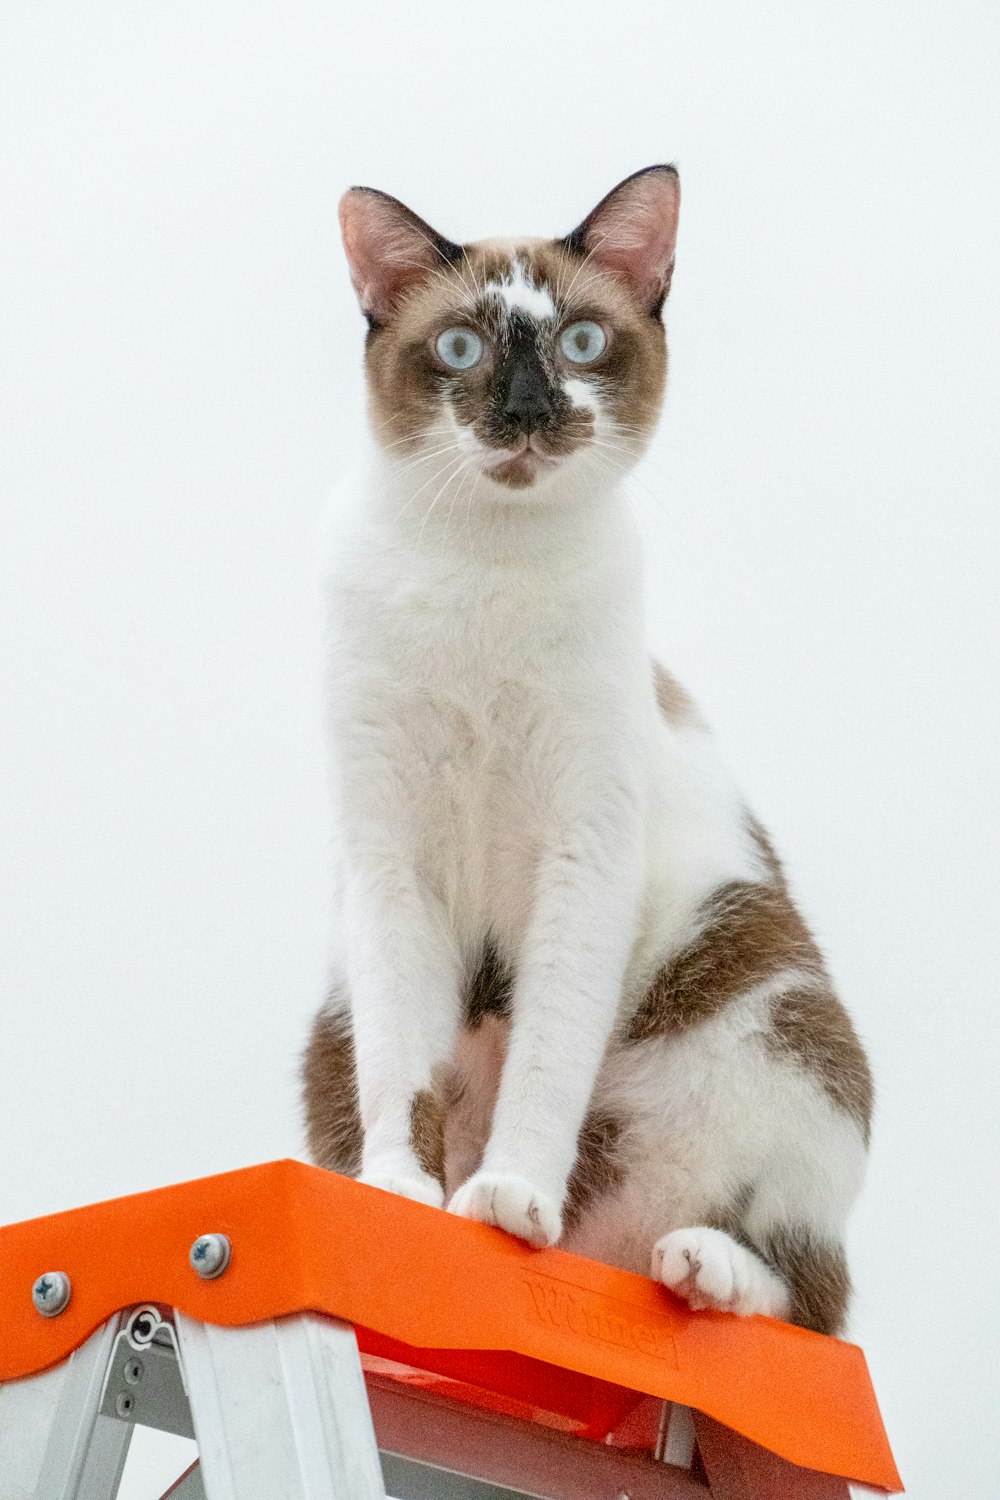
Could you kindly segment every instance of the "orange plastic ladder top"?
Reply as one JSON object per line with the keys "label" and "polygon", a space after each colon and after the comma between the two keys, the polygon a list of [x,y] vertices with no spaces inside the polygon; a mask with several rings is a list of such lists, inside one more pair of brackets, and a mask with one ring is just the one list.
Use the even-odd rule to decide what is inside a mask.
{"label": "orange plastic ladder top", "polygon": [[[770,1319],[691,1311],[661,1285],[558,1250],[533,1251],[509,1235],[288,1159],[0,1228],[0,1382],[34,1374],[64,1358],[116,1311],[140,1302],[162,1303],[207,1323],[234,1326],[306,1311],[328,1314],[354,1324],[363,1353],[380,1368],[426,1372],[417,1379],[494,1409],[526,1413],[592,1439],[612,1436],[646,1397],[669,1399],[694,1407],[793,1463],[896,1494],[901,1487],[860,1348]],[[232,1263],[218,1280],[201,1280],[187,1261],[192,1240],[207,1232],[224,1232],[232,1242]],[[71,1278],[72,1298],[62,1315],[44,1319],[33,1307],[30,1288],[40,1274],[58,1270]]]}

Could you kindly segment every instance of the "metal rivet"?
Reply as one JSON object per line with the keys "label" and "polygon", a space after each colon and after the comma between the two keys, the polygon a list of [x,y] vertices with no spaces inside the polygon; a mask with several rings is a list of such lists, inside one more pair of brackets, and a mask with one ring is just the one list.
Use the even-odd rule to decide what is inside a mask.
{"label": "metal rivet", "polygon": [[130,1319],[127,1331],[130,1340],[135,1345],[145,1346],[151,1342],[159,1321],[156,1309],[140,1308]]}
{"label": "metal rivet", "polygon": [[125,1419],[131,1416],[135,1403],[135,1398],[127,1393],[123,1392],[118,1394],[115,1401],[115,1409],[119,1418]]}
{"label": "metal rivet", "polygon": [[229,1264],[231,1252],[230,1242],[227,1235],[216,1233],[199,1236],[193,1244],[189,1253],[190,1263],[198,1275],[206,1279],[211,1279],[221,1275]]}
{"label": "metal rivet", "polygon": [[61,1313],[69,1303],[71,1295],[71,1284],[68,1276],[61,1272],[51,1272],[39,1277],[34,1283],[32,1289],[32,1300],[37,1311],[45,1317],[54,1317]]}
{"label": "metal rivet", "polygon": [[139,1383],[143,1377],[144,1373],[144,1366],[141,1360],[133,1358],[128,1361],[124,1366],[123,1373],[124,1380],[131,1385],[135,1385]]}

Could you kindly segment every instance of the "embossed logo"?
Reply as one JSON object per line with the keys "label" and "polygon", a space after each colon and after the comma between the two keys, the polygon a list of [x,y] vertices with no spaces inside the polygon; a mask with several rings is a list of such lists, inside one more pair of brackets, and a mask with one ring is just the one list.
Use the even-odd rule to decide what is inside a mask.
{"label": "embossed logo", "polygon": [[666,1331],[636,1321],[631,1308],[615,1299],[580,1289],[547,1277],[535,1276],[524,1280],[530,1314],[534,1321],[545,1327],[650,1356],[677,1368],[677,1359],[674,1341]]}

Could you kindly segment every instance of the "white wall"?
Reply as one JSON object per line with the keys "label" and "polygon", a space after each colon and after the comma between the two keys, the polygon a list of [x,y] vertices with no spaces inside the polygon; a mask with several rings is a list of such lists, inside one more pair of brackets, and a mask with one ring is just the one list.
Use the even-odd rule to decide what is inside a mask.
{"label": "white wall", "polygon": [[854,1222],[855,1334],[865,1345],[900,1465],[915,1500],[995,1495],[997,1029],[997,307],[996,8],[974,3],[636,3],[514,6],[177,0],[169,6],[6,0],[0,38],[0,360],[2,775],[0,790],[0,1221],[301,1151],[295,1056],[323,984],[327,884],[314,533],[322,503],[350,451],[359,418],[361,329],[337,242],[335,200],[355,180],[394,191],[453,237],[567,230],[616,179],[653,160],[677,159],[685,188],[681,249],[669,313],[674,369],[665,427],[634,494],[648,537],[654,643],[698,694],[781,847],[874,1057],[881,1100],[869,1188]]}

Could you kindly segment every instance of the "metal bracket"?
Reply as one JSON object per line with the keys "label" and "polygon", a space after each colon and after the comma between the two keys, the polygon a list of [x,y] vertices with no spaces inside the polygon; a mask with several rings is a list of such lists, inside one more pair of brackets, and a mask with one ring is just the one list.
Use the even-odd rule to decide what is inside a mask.
{"label": "metal bracket", "polygon": [[173,1323],[154,1305],[142,1305],[127,1315],[125,1326],[115,1339],[108,1365],[99,1410],[102,1415],[133,1425],[140,1425],[187,1438],[195,1436],[188,1396]]}

